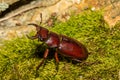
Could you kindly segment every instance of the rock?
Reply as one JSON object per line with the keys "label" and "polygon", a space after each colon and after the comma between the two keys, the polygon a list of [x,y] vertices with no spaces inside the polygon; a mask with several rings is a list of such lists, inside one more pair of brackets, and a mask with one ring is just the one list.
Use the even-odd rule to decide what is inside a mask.
{"label": "rock", "polygon": [[[104,17],[104,18],[106,21],[110,26],[114,26],[120,19],[120,1],[115,1],[111,2],[111,0],[106,0],[108,1],[104,0],[60,0],[59,2],[55,4],[48,7],[42,7],[31,10],[20,14],[5,21],[1,23],[0,24],[1,25],[0,32],[0,38],[3,39],[10,39],[20,36],[28,34],[31,30],[35,30],[35,28],[33,27],[25,26],[23,25],[27,25],[29,23],[34,23],[39,24],[41,20],[40,15],[41,12],[42,14],[43,19],[42,22],[45,23],[47,19],[48,20],[51,15],[51,14],[55,12],[57,15],[58,20],[63,21],[65,21],[69,19],[70,17],[70,13],[73,11],[77,12],[78,13],[79,13],[89,8],[94,11],[95,10],[101,9],[101,8],[105,10]],[[49,4],[47,3],[48,1],[46,0],[46,4]],[[51,0],[52,2],[57,0]],[[45,2],[44,3],[45,5]]]}

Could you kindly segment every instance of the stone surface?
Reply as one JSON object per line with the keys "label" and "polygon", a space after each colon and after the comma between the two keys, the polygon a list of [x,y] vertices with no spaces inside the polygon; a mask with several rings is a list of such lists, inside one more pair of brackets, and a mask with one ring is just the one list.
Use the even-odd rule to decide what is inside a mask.
{"label": "stone surface", "polygon": [[104,18],[106,21],[110,26],[111,27],[113,27],[119,20],[120,22],[120,1],[118,0],[82,0],[81,3],[76,5],[75,3],[75,6],[79,9],[79,13],[81,10],[84,10],[91,7],[91,9],[98,10],[99,9],[103,9],[104,11]]}
{"label": "stone surface", "polygon": [[18,1],[21,1],[19,0],[0,0],[0,3],[4,3],[3,2],[8,4],[9,5],[10,5]]}
{"label": "stone surface", "polygon": [[[0,23],[0,39],[10,39],[14,38],[18,36],[24,35],[28,33],[32,30],[36,30],[35,29],[34,27],[30,27],[26,25],[29,23],[35,23],[39,24],[41,19],[40,17],[40,13],[42,13],[43,19],[43,23],[47,21],[45,20],[48,20],[51,14],[55,12],[57,15],[59,20],[64,21],[66,21],[66,19],[69,19],[70,16],[69,15],[71,12],[72,11],[78,12],[79,13],[89,8],[92,10],[96,10],[101,9],[101,8],[105,10],[104,17],[104,18],[111,27],[115,25],[119,20],[120,22],[120,1],[116,0],[106,0],[108,1],[104,0],[60,0],[57,4],[47,7],[41,8],[43,7],[39,8],[38,8],[22,13],[15,17],[13,17],[5,21]],[[67,17],[65,18],[63,18],[63,17],[64,14],[64,17]],[[46,4],[48,1],[46,0]],[[54,1],[56,0],[52,0],[50,1]]]}

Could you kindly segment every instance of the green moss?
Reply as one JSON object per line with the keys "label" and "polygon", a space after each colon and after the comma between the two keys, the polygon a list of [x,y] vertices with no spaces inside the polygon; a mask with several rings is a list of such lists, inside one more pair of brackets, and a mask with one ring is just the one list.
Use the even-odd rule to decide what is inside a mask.
{"label": "green moss", "polygon": [[111,79],[112,80],[118,80],[119,76],[120,68],[120,63],[119,65],[120,59],[120,52],[119,48],[120,44],[120,29],[119,24],[116,24],[114,28],[110,29],[109,27],[104,20],[102,15],[102,11],[86,11],[82,13],[75,16],[73,15],[67,22],[63,23],[56,23],[54,27],[50,28],[50,30],[59,34],[63,34],[76,39],[85,45],[90,53],[89,57],[88,58],[84,63],[80,63],[74,64],[70,62],[66,60],[68,59],[62,58],[61,59],[58,72],[56,70],[55,60],[54,59],[49,57],[46,62],[46,65],[41,67],[38,71],[36,71],[36,67],[39,63],[41,60],[43,55],[40,57],[35,56],[35,53],[42,54],[43,54],[44,51],[46,46],[45,45],[41,46],[38,45],[42,44],[36,40],[30,40],[25,37],[21,38],[19,38],[9,41],[5,42],[4,45],[0,51],[0,80],[11,80],[9,79],[16,80],[66,80],[93,80],[99,80],[97,79],[107,80]]}

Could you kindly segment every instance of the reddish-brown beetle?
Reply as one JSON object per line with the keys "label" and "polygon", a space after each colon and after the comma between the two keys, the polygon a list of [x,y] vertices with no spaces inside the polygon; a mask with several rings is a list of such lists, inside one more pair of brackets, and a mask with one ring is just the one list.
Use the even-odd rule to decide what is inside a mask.
{"label": "reddish-brown beetle", "polygon": [[[88,56],[88,52],[85,46],[79,42],[73,39],[63,35],[59,35],[53,32],[52,32],[45,28],[36,24],[32,23],[28,25],[34,25],[36,28],[37,32],[35,36],[29,37],[31,39],[37,39],[37,38],[42,42],[46,44],[49,48],[55,48],[56,50],[55,54],[54,54],[56,62],[59,63],[58,55],[58,51],[59,52],[63,55],[72,59],[73,60],[78,61],[76,62],[81,62],[82,60],[86,60]],[[46,49],[44,55],[44,57],[42,61],[38,67],[37,68],[38,70],[39,68],[44,62],[44,61],[47,57],[49,53],[49,49]],[[42,17],[40,18],[42,19]],[[40,21],[42,22],[42,20]]]}

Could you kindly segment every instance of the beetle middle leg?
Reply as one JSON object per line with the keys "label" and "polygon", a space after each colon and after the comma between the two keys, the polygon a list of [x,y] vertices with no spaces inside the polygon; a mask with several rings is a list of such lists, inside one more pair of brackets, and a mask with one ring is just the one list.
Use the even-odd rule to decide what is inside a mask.
{"label": "beetle middle leg", "polygon": [[59,64],[58,52],[56,50],[54,57],[55,55],[56,64],[57,66],[56,65],[56,69],[58,72]]}
{"label": "beetle middle leg", "polygon": [[36,70],[38,70],[41,65],[42,67],[42,65],[47,57],[49,53],[49,49],[46,49],[44,54],[43,59],[37,67]]}

